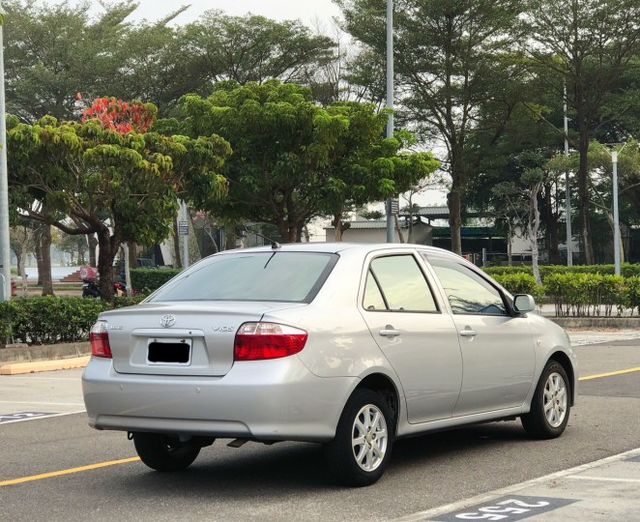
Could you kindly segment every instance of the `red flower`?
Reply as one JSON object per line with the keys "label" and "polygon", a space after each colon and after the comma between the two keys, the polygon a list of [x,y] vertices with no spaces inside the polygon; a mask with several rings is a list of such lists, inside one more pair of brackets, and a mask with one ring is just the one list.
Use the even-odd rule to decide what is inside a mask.
{"label": "red flower", "polygon": [[147,132],[151,128],[155,122],[155,114],[143,104],[136,102],[130,103],[114,98],[105,98],[107,97],[94,100],[93,104],[83,112],[82,122],[85,122],[92,119],[97,119],[104,128],[112,130],[121,134],[127,134],[134,131],[141,133]]}

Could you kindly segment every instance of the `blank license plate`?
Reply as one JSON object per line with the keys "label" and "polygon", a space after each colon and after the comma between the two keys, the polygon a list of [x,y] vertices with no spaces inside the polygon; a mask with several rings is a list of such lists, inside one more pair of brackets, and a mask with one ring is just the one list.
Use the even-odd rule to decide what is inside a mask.
{"label": "blank license plate", "polygon": [[148,362],[158,364],[189,364],[191,357],[191,341],[188,339],[153,339],[148,346]]}

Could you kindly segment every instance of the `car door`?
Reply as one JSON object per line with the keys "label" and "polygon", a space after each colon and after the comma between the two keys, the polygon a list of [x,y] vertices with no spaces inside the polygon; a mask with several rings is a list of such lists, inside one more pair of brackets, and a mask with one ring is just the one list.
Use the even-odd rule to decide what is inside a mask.
{"label": "car door", "polygon": [[454,323],[450,315],[442,312],[442,307],[435,298],[418,258],[411,251],[395,254],[379,254],[368,260],[361,304],[361,312],[371,334],[399,377],[405,394],[409,422],[416,423],[451,417],[459,395],[462,378],[462,360]]}
{"label": "car door", "polygon": [[455,408],[454,415],[464,415],[498,410],[520,406],[524,401],[531,387],[535,366],[534,341],[526,317],[511,315],[503,294],[492,282],[479,272],[454,258],[427,254],[427,258],[449,301],[453,319],[456,326],[462,351],[463,369],[463,380],[460,398]]}

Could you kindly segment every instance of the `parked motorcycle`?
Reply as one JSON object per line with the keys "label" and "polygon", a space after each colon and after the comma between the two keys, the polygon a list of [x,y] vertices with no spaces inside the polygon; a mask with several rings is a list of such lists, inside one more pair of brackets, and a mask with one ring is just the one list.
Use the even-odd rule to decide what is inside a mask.
{"label": "parked motorcycle", "polygon": [[[99,279],[97,269],[90,267],[85,267],[80,270],[80,276],[83,282],[82,298],[100,298]],[[125,283],[118,281],[113,283],[114,295],[118,297],[122,297],[127,295],[127,289]]]}

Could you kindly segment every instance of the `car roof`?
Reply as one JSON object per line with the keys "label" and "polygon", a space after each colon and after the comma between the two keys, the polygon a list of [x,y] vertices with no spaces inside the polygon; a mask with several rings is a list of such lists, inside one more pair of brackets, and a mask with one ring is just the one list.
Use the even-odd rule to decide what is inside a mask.
{"label": "car roof", "polygon": [[380,250],[407,249],[416,249],[430,253],[444,255],[457,258],[460,257],[450,251],[436,247],[417,244],[405,243],[352,243],[336,242],[332,243],[314,242],[309,243],[293,243],[281,244],[276,250],[270,246],[266,246],[231,250],[227,250],[219,253],[226,255],[243,252],[271,252],[276,251],[332,253],[338,253],[345,252],[366,254]]}

